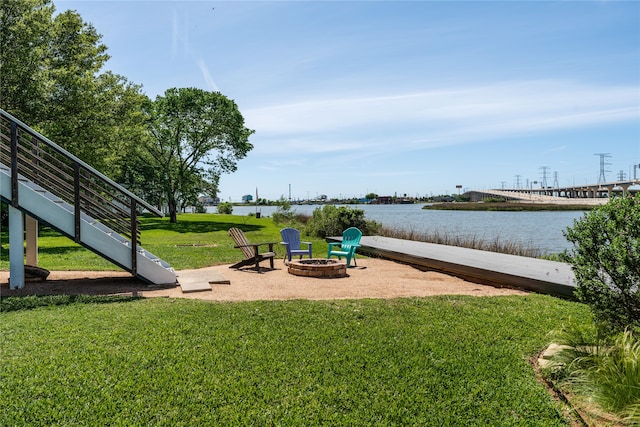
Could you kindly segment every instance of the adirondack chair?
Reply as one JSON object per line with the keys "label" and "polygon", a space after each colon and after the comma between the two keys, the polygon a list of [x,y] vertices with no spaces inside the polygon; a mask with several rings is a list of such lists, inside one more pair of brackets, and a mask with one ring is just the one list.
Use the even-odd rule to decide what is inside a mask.
{"label": "adirondack chair", "polygon": [[[228,231],[229,235],[235,242],[235,248],[239,248],[243,253],[246,258],[229,267],[238,269],[246,265],[255,264],[255,269],[260,272],[259,262],[269,259],[271,269],[274,269],[274,258],[276,254],[273,250],[273,245],[277,242],[268,242],[255,244],[249,242],[242,230],[235,228],[230,228]],[[264,245],[268,245],[269,251],[267,252],[259,253],[259,247]]]}
{"label": "adirondack chair", "polygon": [[[312,243],[303,241],[300,240],[300,233],[297,229],[291,228],[282,228],[280,232],[282,239],[281,244],[285,245],[286,250],[285,259],[291,260],[292,256],[300,256],[300,260],[304,255],[308,255],[312,259]],[[301,244],[306,244],[307,248],[302,250]]]}
{"label": "adirondack chair", "polygon": [[[358,228],[352,227],[344,231],[342,242],[332,242],[328,243],[328,254],[327,258],[331,258],[332,255],[336,255],[340,260],[342,256],[346,257],[347,265],[347,269],[350,265],[350,262],[353,257],[354,265],[358,266],[355,257],[356,250],[360,245],[359,243],[362,236],[362,232]],[[335,246],[340,246],[340,250],[334,249]]]}

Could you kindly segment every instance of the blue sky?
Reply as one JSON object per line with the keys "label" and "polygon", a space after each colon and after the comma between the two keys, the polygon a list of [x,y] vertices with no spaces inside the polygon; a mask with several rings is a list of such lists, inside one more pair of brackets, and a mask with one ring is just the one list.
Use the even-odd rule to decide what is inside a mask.
{"label": "blue sky", "polygon": [[331,197],[359,197],[369,193],[418,196],[458,192],[456,184],[466,189],[502,188],[542,180],[544,171],[551,186],[556,175],[560,186],[598,182],[601,153],[606,153],[606,180],[615,180],[620,172],[633,176],[633,164],[640,164],[640,1],[504,1],[500,2],[374,1],[53,1],[58,11],[74,9],[101,34],[111,56],[106,68],[144,86],[143,91],[153,99],[171,87],[194,87],[221,92],[236,102],[249,128],[256,130],[250,140],[255,147],[238,165],[238,172],[221,177],[221,199],[236,201],[258,189],[260,197],[275,199],[282,197],[305,198],[325,194]]}

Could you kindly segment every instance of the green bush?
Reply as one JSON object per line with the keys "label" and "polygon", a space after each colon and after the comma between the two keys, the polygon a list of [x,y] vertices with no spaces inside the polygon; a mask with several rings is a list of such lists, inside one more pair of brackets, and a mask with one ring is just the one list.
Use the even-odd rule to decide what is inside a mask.
{"label": "green bush", "polygon": [[355,227],[361,230],[364,235],[369,235],[377,232],[380,228],[380,224],[374,221],[366,220],[364,210],[351,208],[343,206],[338,207],[331,205],[327,205],[322,208],[315,208],[312,216],[307,223],[305,230],[307,235],[323,238],[330,236],[340,236],[346,228]]}
{"label": "green bush", "polygon": [[611,331],[622,331],[629,327],[640,329],[640,197],[616,198],[586,214],[584,218],[575,221],[573,227],[568,228],[564,233],[566,237],[574,246],[571,251],[564,253],[562,258],[571,265],[576,277],[577,286],[576,295],[579,300],[589,305],[599,326]]}
{"label": "green bush", "polygon": [[217,211],[220,214],[232,214],[233,209],[233,205],[231,203],[227,202],[223,202],[218,204]]}
{"label": "green bush", "polygon": [[289,224],[293,223],[295,218],[296,212],[291,209],[291,203],[282,196],[279,201],[275,212],[273,213],[272,218],[275,224]]}

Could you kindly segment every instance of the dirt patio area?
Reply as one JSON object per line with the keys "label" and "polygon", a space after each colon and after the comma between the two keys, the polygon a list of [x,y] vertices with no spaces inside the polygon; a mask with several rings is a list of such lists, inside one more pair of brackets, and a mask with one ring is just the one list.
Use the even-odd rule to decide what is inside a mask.
{"label": "dirt patio area", "polygon": [[[473,283],[441,273],[430,271],[423,271],[411,266],[381,259],[367,258],[357,260],[358,266],[347,269],[348,277],[327,279],[295,276],[288,273],[282,259],[276,260],[274,269],[262,268],[260,273],[250,269],[235,270],[223,265],[194,270],[178,271],[179,281],[200,281],[206,283],[222,276],[231,284],[211,284],[211,290],[197,292],[183,293],[180,286],[164,287],[151,287],[125,272],[109,271],[52,271],[45,282],[27,282],[22,290],[9,290],[7,270],[0,272],[0,296],[71,294],[110,295],[139,295],[147,297],[192,298],[217,301],[281,300],[300,299],[319,300],[342,299],[417,297],[448,294],[459,294],[481,296],[508,295],[527,295],[524,291],[507,288],[498,288]],[[268,266],[268,262],[263,262],[262,266]]]}

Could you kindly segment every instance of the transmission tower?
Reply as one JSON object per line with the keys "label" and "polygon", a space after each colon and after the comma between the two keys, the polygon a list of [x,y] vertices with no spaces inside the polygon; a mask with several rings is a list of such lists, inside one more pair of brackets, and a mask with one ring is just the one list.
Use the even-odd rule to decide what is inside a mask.
{"label": "transmission tower", "polygon": [[554,179],[553,188],[557,191],[559,192],[559,188],[558,173],[556,170],[554,173]]}
{"label": "transmission tower", "polygon": [[516,181],[515,187],[516,189],[520,189],[521,187],[521,180],[520,182],[521,175],[515,175]]}
{"label": "transmission tower", "polygon": [[606,159],[611,157],[611,153],[596,153],[595,155],[599,156],[600,158],[600,172],[597,184],[602,184],[607,182],[605,176],[605,172],[611,172],[608,170],[606,170],[606,166],[611,165],[611,163],[606,163]]}
{"label": "transmission tower", "polygon": [[624,181],[626,178],[626,173],[622,170],[621,169],[618,173],[618,181]]}
{"label": "transmission tower", "polygon": [[541,166],[540,168],[542,171],[542,188],[546,189],[548,187],[547,180],[547,173],[548,169],[551,169],[547,166]]}

